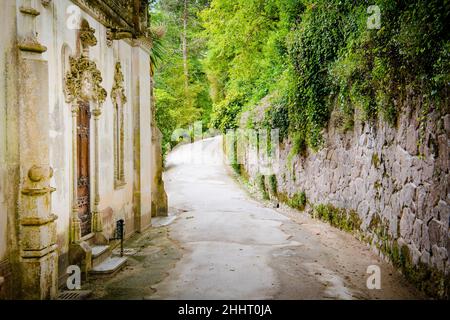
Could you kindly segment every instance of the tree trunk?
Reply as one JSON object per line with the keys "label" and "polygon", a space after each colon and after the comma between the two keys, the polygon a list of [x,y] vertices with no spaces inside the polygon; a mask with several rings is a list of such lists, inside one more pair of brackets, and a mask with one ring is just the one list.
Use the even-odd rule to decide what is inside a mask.
{"label": "tree trunk", "polygon": [[187,39],[187,33],[188,13],[188,0],[184,0],[183,24],[182,44],[183,54],[183,65],[184,69],[185,85],[185,89],[187,93],[188,87],[189,76],[188,65],[188,60]]}

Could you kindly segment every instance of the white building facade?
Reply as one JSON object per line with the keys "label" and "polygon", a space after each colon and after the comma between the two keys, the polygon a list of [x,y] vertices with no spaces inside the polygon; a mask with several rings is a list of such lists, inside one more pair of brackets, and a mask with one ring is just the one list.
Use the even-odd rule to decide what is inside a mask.
{"label": "white building facade", "polygon": [[150,63],[151,40],[148,35],[148,9],[146,1],[106,0],[6,0],[1,3],[0,17],[2,26],[0,67],[2,74],[0,87],[0,298],[52,299],[65,281],[67,266],[76,264],[88,273],[95,265],[96,248],[110,249],[118,220],[124,219],[125,236],[142,231],[151,225],[151,216],[167,212],[167,203],[155,203],[154,199],[167,199],[159,194],[164,192],[158,173],[160,164],[159,139],[152,109]]}

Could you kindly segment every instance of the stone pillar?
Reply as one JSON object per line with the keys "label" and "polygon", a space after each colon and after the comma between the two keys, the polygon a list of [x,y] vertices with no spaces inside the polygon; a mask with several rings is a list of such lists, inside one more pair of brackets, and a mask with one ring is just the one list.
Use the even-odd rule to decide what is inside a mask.
{"label": "stone pillar", "polygon": [[160,131],[157,127],[154,120],[152,130],[152,162],[153,170],[152,193],[152,216],[168,216],[168,201],[162,177],[163,165],[161,142],[162,140],[162,135]]}
{"label": "stone pillar", "polygon": [[31,1],[23,0],[19,8],[18,25],[19,70],[18,75],[19,97],[19,116],[20,190],[18,202],[18,217],[20,252],[19,262],[20,270],[20,297],[26,299],[51,299],[57,296],[57,280],[58,260],[56,240],[56,216],[51,211],[51,193],[55,190],[49,185],[53,172],[49,165],[49,130],[48,63],[42,59],[42,53],[47,49],[37,41],[35,29],[35,19],[40,13],[31,6]]}
{"label": "stone pillar", "polygon": [[134,173],[133,186],[133,204],[134,220],[135,230],[142,231],[143,227],[141,221],[141,160],[140,162],[141,156],[140,113],[140,87],[139,68],[140,70],[138,44],[134,43],[132,54],[132,77],[131,81],[132,85],[132,94],[131,98],[133,126],[133,169]]}
{"label": "stone pillar", "polygon": [[157,126],[156,119],[156,113],[154,93],[153,75],[151,73],[150,80],[150,95],[151,119],[152,137],[151,141],[152,151],[152,196],[151,213],[152,217],[161,216],[168,216],[168,201],[162,177],[163,167],[164,167],[162,153],[162,134]]}
{"label": "stone pillar", "polygon": [[92,231],[98,233],[102,232],[103,228],[102,227],[102,222],[101,217],[99,211],[100,195],[99,190],[99,178],[100,180],[99,173],[99,131],[98,124],[99,118],[101,114],[101,110],[98,103],[96,103],[92,113],[93,113],[94,117],[94,162],[95,162],[94,167],[94,204],[92,214]]}
{"label": "stone pillar", "polygon": [[78,174],[77,169],[77,125],[78,107],[77,100],[72,102],[72,167],[72,208],[70,222],[70,243],[75,244],[79,242],[81,238],[81,223],[80,219],[78,215],[79,210],[77,202],[77,190],[78,192],[77,178]]}

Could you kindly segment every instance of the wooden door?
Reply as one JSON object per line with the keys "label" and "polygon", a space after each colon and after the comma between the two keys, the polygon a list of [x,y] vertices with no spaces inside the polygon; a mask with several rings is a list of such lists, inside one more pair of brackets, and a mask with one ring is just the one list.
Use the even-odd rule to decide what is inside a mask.
{"label": "wooden door", "polygon": [[77,120],[77,144],[78,174],[77,183],[78,187],[77,202],[79,210],[79,217],[81,221],[81,233],[83,237],[91,232],[91,221],[90,198],[90,156],[89,152],[90,132],[90,116],[89,103],[84,102],[80,102]]}

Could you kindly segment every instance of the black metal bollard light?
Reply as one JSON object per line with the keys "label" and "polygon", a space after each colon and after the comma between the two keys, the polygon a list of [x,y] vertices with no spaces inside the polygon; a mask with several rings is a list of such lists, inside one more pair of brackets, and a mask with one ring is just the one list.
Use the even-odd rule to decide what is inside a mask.
{"label": "black metal bollard light", "polygon": [[116,238],[121,240],[121,248],[120,255],[122,258],[123,254],[123,250],[124,234],[124,221],[125,220],[121,219],[116,222]]}

